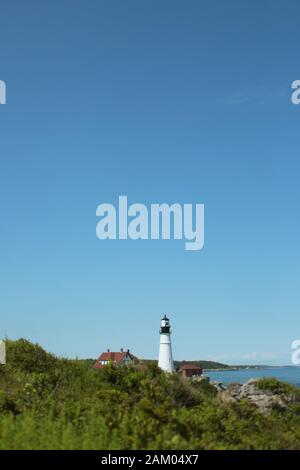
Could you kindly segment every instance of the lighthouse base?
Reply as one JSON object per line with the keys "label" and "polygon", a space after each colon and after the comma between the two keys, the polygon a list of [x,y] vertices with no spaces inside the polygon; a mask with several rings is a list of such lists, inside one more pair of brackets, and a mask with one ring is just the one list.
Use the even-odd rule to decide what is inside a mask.
{"label": "lighthouse base", "polygon": [[173,361],[171,344],[170,335],[168,334],[161,334],[160,337],[160,341],[159,356],[158,365],[163,371],[171,373],[175,370]]}

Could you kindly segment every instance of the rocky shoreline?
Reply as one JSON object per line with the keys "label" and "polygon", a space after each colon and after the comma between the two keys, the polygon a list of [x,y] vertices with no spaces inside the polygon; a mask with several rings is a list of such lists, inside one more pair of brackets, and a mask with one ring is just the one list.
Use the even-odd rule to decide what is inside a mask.
{"label": "rocky shoreline", "polygon": [[210,382],[217,390],[219,398],[225,403],[246,400],[256,406],[261,413],[268,414],[275,408],[280,409],[286,409],[289,405],[298,400],[295,394],[291,392],[281,392],[270,390],[261,389],[258,385],[261,379],[252,378],[243,384],[239,383],[231,383],[226,387],[220,382],[214,381]]}

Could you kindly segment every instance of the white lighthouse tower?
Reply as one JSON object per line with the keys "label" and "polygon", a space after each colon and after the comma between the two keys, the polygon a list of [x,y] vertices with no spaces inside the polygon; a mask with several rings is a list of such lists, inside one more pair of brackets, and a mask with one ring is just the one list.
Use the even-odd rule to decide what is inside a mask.
{"label": "white lighthouse tower", "polygon": [[171,333],[170,322],[166,315],[161,320],[160,336],[160,340],[159,355],[158,365],[163,371],[168,372],[174,372],[174,366],[172,354],[171,339]]}

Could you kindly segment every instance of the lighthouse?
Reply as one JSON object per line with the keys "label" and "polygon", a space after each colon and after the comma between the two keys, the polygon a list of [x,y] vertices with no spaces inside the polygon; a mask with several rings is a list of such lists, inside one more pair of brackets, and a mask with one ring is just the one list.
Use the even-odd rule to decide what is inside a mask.
{"label": "lighthouse", "polygon": [[159,356],[158,365],[163,371],[172,373],[174,370],[174,366],[172,354],[171,339],[171,333],[170,322],[166,315],[161,319],[160,338]]}

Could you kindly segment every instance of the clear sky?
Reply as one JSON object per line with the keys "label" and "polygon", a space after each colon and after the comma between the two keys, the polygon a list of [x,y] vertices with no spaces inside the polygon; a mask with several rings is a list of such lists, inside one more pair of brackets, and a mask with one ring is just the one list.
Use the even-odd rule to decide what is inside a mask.
{"label": "clear sky", "polygon": [[[38,342],[57,355],[95,357],[108,347],[112,349],[129,348],[139,357],[156,358],[158,353],[160,317],[166,313],[170,315],[173,331],[173,351],[176,359],[214,359],[230,363],[290,363],[291,342],[300,337],[300,224],[299,213],[300,191],[300,106],[291,105],[291,82],[299,78],[300,6],[298,1],[219,0],[214,2],[195,0],[110,0],[59,0],[43,1],[1,0],[0,55],[0,79],[7,83],[7,104],[0,107],[0,336],[25,337]],[[127,194],[130,203],[205,203],[205,248],[197,252],[185,251],[183,241],[101,241],[96,238],[96,206],[104,201],[116,204],[120,194]]]}

